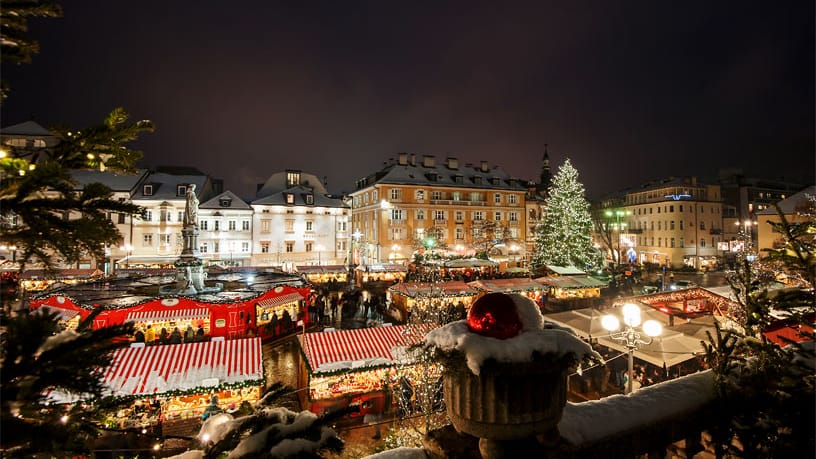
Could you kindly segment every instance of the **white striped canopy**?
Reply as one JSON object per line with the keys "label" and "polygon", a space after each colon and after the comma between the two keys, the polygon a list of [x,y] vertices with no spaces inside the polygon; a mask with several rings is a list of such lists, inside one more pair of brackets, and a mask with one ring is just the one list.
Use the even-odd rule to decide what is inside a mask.
{"label": "white striped canopy", "polygon": [[159,321],[170,320],[209,319],[209,309],[205,308],[191,308],[189,309],[171,309],[165,310],[143,311],[130,312],[126,318],[126,322]]}
{"label": "white striped canopy", "polygon": [[397,364],[405,358],[405,348],[420,341],[436,325],[428,324],[419,324],[343,330],[312,333],[297,336],[300,344],[312,373],[322,373],[345,369],[354,369]]}
{"label": "white striped canopy", "polygon": [[106,371],[103,382],[113,395],[152,395],[177,390],[187,390],[214,384],[217,377],[217,385],[228,383],[236,383],[263,379],[261,338],[256,338],[139,347],[131,347],[115,350],[113,357],[113,363]]}
{"label": "white striped canopy", "polygon": [[258,306],[265,308],[269,308],[292,302],[297,301],[304,299],[304,297],[298,292],[295,292],[287,294],[267,299],[258,302]]}

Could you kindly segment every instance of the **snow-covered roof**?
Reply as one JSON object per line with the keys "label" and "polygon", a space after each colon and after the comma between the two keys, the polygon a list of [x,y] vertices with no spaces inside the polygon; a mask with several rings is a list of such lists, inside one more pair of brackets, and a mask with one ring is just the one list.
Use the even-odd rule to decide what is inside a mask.
{"label": "snow-covered roof", "polygon": [[144,180],[148,173],[146,169],[141,169],[133,174],[120,174],[109,171],[87,170],[73,170],[70,172],[71,176],[78,184],[81,188],[91,183],[101,183],[114,191],[126,192],[130,193],[134,191],[140,182]]}
{"label": "snow-covered roof", "polygon": [[199,205],[199,209],[225,209],[252,210],[251,206],[231,191],[227,190],[204,202]]}

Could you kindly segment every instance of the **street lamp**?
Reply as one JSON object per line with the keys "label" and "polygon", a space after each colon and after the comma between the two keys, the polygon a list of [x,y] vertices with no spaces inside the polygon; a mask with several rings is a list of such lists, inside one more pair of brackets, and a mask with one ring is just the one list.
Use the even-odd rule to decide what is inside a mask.
{"label": "street lamp", "polygon": [[[628,303],[623,305],[622,309],[623,319],[625,327],[622,331],[616,331],[621,327],[620,320],[615,316],[610,314],[602,316],[601,323],[603,328],[611,332],[609,337],[615,340],[623,342],[626,346],[628,351],[628,381],[626,390],[626,394],[632,393],[633,369],[633,360],[634,352],[638,347],[639,344],[651,344],[653,337],[658,336],[662,333],[662,325],[658,322],[654,320],[646,320],[641,326],[641,310],[636,304]],[[648,339],[643,338],[642,335],[646,335]],[[641,330],[635,328],[640,326]]]}
{"label": "street lamp", "polygon": [[315,247],[316,252],[317,250],[318,256],[318,265],[319,267],[322,263],[321,262],[321,251],[325,249],[325,247],[321,244],[317,244]]}
{"label": "street lamp", "polygon": [[121,250],[126,252],[125,267],[126,269],[129,268],[129,260],[131,255],[134,248],[131,244],[124,244],[126,245],[120,247],[120,251]]}
{"label": "street lamp", "polygon": [[623,253],[621,245],[621,236],[622,230],[626,223],[621,223],[621,218],[628,215],[631,215],[631,211],[618,209],[616,210],[608,210],[604,213],[608,217],[615,217],[616,222],[614,228],[616,229],[618,238],[617,251],[617,262],[619,265],[622,264],[622,257]]}

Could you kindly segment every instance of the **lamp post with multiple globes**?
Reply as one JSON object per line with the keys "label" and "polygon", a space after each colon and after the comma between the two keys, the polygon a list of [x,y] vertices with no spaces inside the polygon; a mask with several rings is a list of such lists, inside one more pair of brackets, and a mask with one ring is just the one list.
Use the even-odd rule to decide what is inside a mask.
{"label": "lamp post with multiple globes", "polygon": [[633,376],[633,360],[634,352],[641,343],[647,345],[652,343],[654,337],[659,336],[662,332],[662,326],[658,321],[652,320],[647,320],[641,324],[641,310],[636,304],[628,303],[623,305],[622,309],[623,321],[625,326],[622,330],[618,331],[621,327],[620,320],[616,316],[609,314],[602,317],[601,322],[602,326],[607,330],[611,332],[609,336],[613,339],[624,343],[628,351],[628,381],[625,393],[628,394],[632,393],[634,374]]}

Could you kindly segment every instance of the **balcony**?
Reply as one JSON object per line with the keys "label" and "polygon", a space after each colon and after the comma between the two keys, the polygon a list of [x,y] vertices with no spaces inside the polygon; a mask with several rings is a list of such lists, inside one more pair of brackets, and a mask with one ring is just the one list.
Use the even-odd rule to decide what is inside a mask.
{"label": "balcony", "polygon": [[447,226],[448,219],[433,219],[435,227],[436,226]]}

